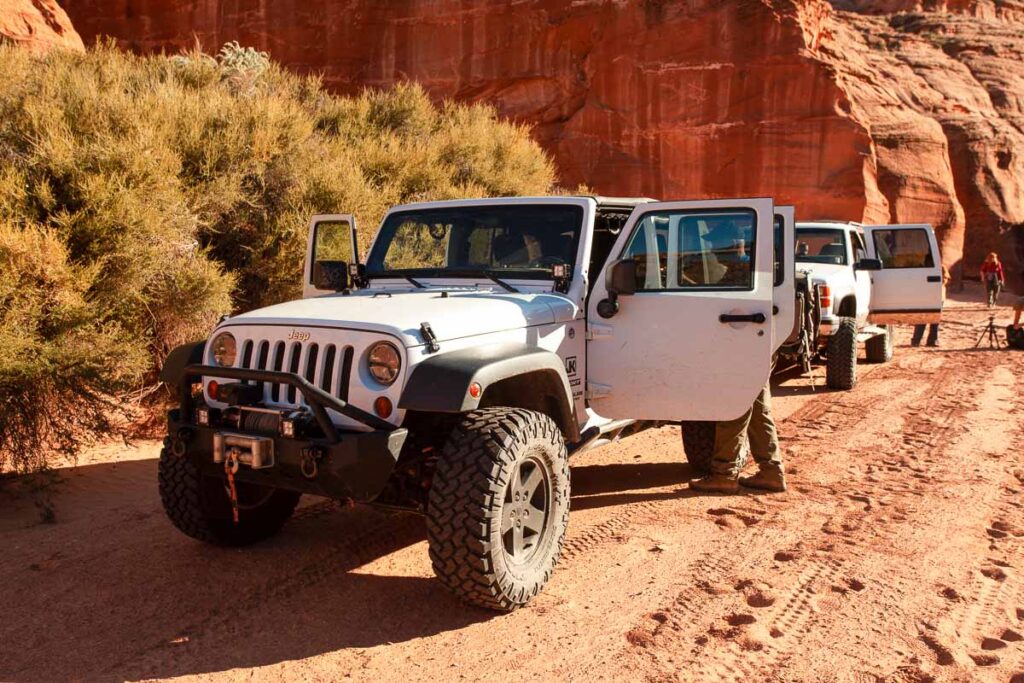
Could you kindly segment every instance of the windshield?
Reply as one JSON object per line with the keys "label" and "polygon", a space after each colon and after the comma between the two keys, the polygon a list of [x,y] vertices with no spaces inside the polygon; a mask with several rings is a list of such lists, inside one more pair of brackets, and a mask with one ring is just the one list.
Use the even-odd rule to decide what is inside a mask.
{"label": "windshield", "polygon": [[565,265],[570,273],[574,267],[583,219],[583,207],[572,205],[543,204],[539,205],[485,205],[416,210],[393,213],[385,221],[370,253],[366,268],[368,276],[405,275],[424,277],[450,277],[485,272],[507,278],[534,279],[551,279],[552,265]]}
{"label": "windshield", "polygon": [[845,231],[840,229],[818,228],[797,228],[796,233],[796,261],[800,262],[847,265],[847,253]]}

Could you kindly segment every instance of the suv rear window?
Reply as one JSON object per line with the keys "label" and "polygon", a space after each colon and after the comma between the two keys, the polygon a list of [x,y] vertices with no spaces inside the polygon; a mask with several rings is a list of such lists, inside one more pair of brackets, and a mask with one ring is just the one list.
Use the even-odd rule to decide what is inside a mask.
{"label": "suv rear window", "polygon": [[796,232],[796,262],[847,265],[847,254],[846,231],[841,229],[825,228],[798,228]]}

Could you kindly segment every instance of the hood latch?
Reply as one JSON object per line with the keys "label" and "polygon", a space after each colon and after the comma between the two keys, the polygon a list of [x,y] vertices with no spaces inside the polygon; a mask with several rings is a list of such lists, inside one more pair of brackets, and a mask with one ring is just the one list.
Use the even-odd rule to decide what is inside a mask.
{"label": "hood latch", "polygon": [[436,336],[428,322],[423,322],[420,326],[420,333],[428,352],[433,354],[441,349]]}

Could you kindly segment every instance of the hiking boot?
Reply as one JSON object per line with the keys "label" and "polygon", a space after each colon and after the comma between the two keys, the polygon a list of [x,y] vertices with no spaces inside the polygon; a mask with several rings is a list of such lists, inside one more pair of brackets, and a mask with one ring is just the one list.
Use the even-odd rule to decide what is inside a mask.
{"label": "hiking boot", "polygon": [[756,474],[750,477],[744,477],[739,480],[739,484],[745,487],[774,492],[784,492],[787,488],[784,473],[779,469],[760,469]]}
{"label": "hiking boot", "polygon": [[713,474],[691,481],[688,488],[704,492],[727,493],[736,493],[739,489],[739,485],[736,477],[726,475]]}

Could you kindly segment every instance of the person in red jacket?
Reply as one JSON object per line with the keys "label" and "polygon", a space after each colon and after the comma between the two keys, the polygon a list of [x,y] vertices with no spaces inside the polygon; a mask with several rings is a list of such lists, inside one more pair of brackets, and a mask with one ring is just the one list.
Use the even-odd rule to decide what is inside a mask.
{"label": "person in red jacket", "polygon": [[997,301],[1000,292],[1005,283],[1004,271],[998,256],[995,252],[991,252],[987,256],[980,269],[981,280],[985,283],[988,294],[988,308],[993,307]]}

